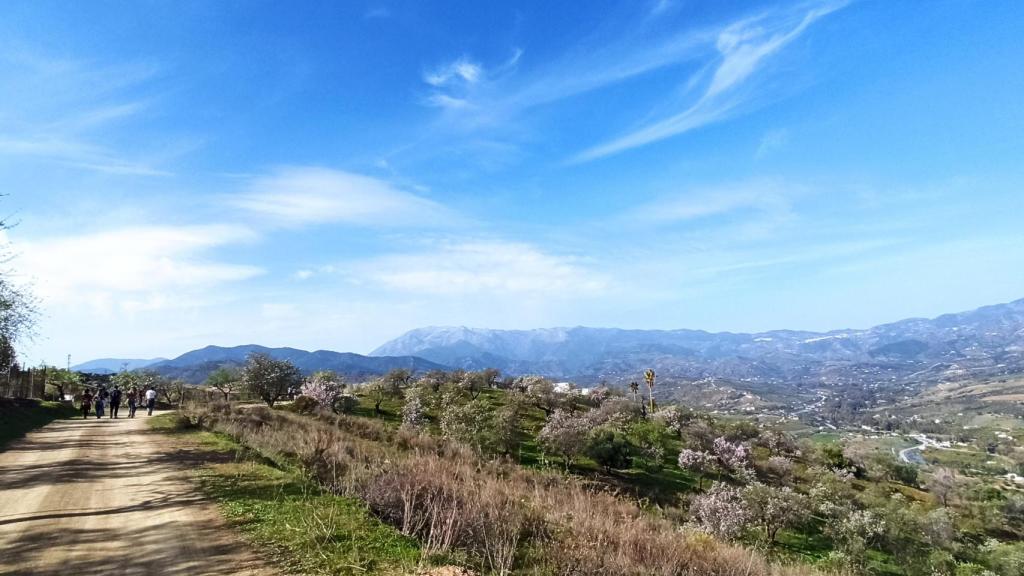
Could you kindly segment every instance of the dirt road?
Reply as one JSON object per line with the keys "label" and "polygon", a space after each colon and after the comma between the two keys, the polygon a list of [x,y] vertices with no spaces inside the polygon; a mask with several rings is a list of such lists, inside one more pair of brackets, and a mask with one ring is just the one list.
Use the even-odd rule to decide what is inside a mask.
{"label": "dirt road", "polygon": [[0,575],[125,576],[273,575],[225,525],[214,506],[200,498],[189,483],[185,471],[198,463],[197,454],[179,446],[172,438],[148,430],[145,414],[135,420],[58,420],[0,451]]}

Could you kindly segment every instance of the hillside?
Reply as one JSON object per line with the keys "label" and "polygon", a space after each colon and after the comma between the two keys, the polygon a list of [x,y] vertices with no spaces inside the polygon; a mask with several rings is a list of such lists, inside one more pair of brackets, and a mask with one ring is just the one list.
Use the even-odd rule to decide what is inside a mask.
{"label": "hillside", "polygon": [[898,384],[943,381],[1024,373],[1024,299],[1012,302],[930,319],[909,319],[861,330],[837,330],[823,333],[806,331],[781,330],[759,333],[713,333],[697,330],[634,330],[583,327],[528,330],[495,330],[458,327],[434,327],[415,329],[375,349],[371,356],[415,355],[441,364],[469,369],[496,367],[507,373],[537,373],[584,382],[628,382],[649,366],[667,378],[689,381],[711,378],[740,382],[794,386]]}
{"label": "hillside", "polygon": [[439,364],[413,356],[390,357],[386,356],[370,357],[352,353],[342,353],[324,350],[310,352],[293,348],[272,348],[256,345],[243,345],[232,347],[209,346],[183,354],[173,359],[161,361],[146,367],[163,376],[183,379],[191,383],[200,383],[216,368],[223,365],[241,366],[251,353],[265,353],[275,358],[289,360],[306,374],[321,370],[331,370],[349,378],[359,378],[383,374],[395,368],[406,368],[418,372],[442,368]]}

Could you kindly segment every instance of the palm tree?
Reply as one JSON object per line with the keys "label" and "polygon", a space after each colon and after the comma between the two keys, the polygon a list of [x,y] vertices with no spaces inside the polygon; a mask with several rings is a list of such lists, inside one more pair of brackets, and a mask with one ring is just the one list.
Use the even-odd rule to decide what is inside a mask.
{"label": "palm tree", "polygon": [[645,380],[647,385],[649,389],[649,394],[650,414],[654,414],[654,410],[653,389],[655,384],[656,374],[653,369],[647,369],[644,374]]}

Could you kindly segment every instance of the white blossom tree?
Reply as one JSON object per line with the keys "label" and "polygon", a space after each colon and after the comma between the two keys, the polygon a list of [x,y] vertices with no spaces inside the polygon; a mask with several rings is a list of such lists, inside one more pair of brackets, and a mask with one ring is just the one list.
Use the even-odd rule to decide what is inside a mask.
{"label": "white blossom tree", "polygon": [[744,479],[750,478],[751,474],[748,465],[750,457],[749,449],[744,444],[737,442],[730,442],[724,437],[717,437],[713,444],[713,452],[717,459],[722,469],[730,472]]}
{"label": "white blossom tree", "polygon": [[807,498],[788,487],[776,487],[758,483],[753,483],[745,488],[743,496],[749,510],[752,522],[762,529],[766,541],[770,544],[774,544],[779,530],[797,525],[808,517],[810,510]]}
{"label": "white blossom tree", "polygon": [[739,489],[732,487],[720,482],[715,482],[707,492],[694,497],[690,505],[690,514],[698,528],[719,538],[728,540],[737,538],[742,532],[750,517],[750,513]]}
{"label": "white blossom tree", "polygon": [[406,401],[402,409],[402,427],[414,431],[419,431],[426,422],[426,407],[421,395],[416,388],[407,393]]}
{"label": "white blossom tree", "polygon": [[702,491],[704,475],[713,470],[717,461],[716,457],[706,451],[683,449],[678,456],[678,463],[680,467],[697,475],[698,479],[698,489]]}
{"label": "white blossom tree", "polygon": [[567,471],[573,462],[586,448],[589,434],[593,428],[591,421],[584,415],[575,414],[559,409],[553,413],[538,435],[538,440],[545,451],[562,457]]}

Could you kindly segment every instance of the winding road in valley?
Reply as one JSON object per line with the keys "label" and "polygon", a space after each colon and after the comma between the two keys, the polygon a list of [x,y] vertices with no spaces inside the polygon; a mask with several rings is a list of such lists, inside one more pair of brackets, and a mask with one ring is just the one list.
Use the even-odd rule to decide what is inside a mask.
{"label": "winding road in valley", "polygon": [[162,576],[235,575],[268,576],[275,574],[226,526],[215,507],[197,494],[187,477],[187,470],[200,462],[198,454],[147,428],[144,411],[138,419],[64,420],[51,423],[0,451],[0,575],[76,576]]}

